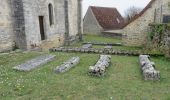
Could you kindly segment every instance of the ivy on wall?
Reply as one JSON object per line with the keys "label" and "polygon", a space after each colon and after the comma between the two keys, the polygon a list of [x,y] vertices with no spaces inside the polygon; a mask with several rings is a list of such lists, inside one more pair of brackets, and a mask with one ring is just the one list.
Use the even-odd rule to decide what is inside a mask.
{"label": "ivy on wall", "polygon": [[152,47],[154,49],[156,48],[164,52],[166,56],[167,54],[170,58],[170,47],[169,43],[170,45],[170,39],[169,41],[170,35],[170,24],[162,24],[152,23],[148,25],[150,26],[150,32],[148,33],[149,41],[151,45],[149,46]]}
{"label": "ivy on wall", "polygon": [[168,25],[164,24],[150,24],[151,28],[151,31],[149,33],[149,37],[152,41],[155,35],[159,35],[161,38],[161,36],[166,29],[166,26]]}

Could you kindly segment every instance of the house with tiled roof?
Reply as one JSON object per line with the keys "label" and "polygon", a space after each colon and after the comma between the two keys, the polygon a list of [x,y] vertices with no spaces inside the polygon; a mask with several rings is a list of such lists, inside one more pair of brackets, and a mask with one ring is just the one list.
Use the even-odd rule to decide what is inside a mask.
{"label": "house with tiled roof", "polygon": [[114,30],[121,29],[124,25],[124,19],[121,15],[116,8],[100,7],[94,6],[90,6],[87,11],[86,16],[85,14],[83,25],[83,29],[85,34],[98,34],[104,31],[109,30]]}
{"label": "house with tiled roof", "polygon": [[125,24],[124,28],[123,28],[122,32],[124,36],[123,37],[123,42],[125,45],[132,46],[141,46],[146,44],[147,42],[148,37],[148,33],[150,29],[149,24],[152,23],[170,23],[170,0],[151,0],[145,8],[137,15],[133,18],[132,19],[129,23]]}

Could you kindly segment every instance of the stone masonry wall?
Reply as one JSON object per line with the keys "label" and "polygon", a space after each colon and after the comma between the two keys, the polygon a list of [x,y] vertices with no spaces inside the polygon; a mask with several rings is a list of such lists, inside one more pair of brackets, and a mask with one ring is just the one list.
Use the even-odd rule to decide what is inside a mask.
{"label": "stone masonry wall", "polygon": [[13,26],[13,30],[14,38],[13,38],[15,42],[15,44],[18,48],[26,50],[27,49],[26,42],[25,26],[24,10],[23,5],[23,1],[21,0],[11,0],[11,4],[10,6],[12,7],[10,7],[12,11],[12,13],[11,13],[13,17],[12,18]]}
{"label": "stone masonry wall", "polygon": [[91,9],[89,8],[84,18],[83,24],[83,28],[84,34],[97,34],[101,32],[102,28],[98,23]]}
{"label": "stone masonry wall", "polygon": [[[66,31],[65,26],[65,13],[64,0],[2,0],[0,4],[0,52],[9,49],[11,50],[14,45],[14,44],[21,49],[28,50],[36,48],[41,48],[46,49],[58,46],[63,45],[64,41],[65,31]],[[78,18],[78,4],[77,0],[68,0],[68,5],[69,25],[69,32],[70,36],[74,36],[77,35],[78,31],[78,27],[79,23]],[[43,16],[45,37],[45,40],[42,41],[41,38],[39,20],[39,16]],[[49,11],[48,7],[51,3],[53,7],[53,12],[54,24],[50,25],[49,18]]]}
{"label": "stone masonry wall", "polygon": [[[48,47],[50,48],[51,47],[57,46],[61,44],[63,44],[61,40],[63,40],[63,36],[65,32],[65,28],[64,23],[65,25],[64,12],[64,1],[62,0],[56,0],[58,1],[50,0],[23,0],[24,4],[25,29],[26,35],[27,44],[27,48],[30,49],[37,47],[43,48]],[[44,28],[46,40],[41,41],[41,38],[39,24],[39,16],[43,16],[44,18]],[[53,7],[54,23],[53,25],[50,25],[49,20],[49,12],[48,5],[51,4],[52,4]],[[52,44],[54,45],[51,45]]]}
{"label": "stone masonry wall", "polygon": [[159,8],[156,9],[156,15],[155,22],[158,23],[162,23],[163,21],[163,16],[165,15],[169,15],[170,17],[170,7],[168,3],[169,2],[170,2],[169,0],[161,0]]}
{"label": "stone masonry wall", "polygon": [[162,23],[163,17],[163,15],[170,15],[170,10],[168,4],[169,0],[157,0],[150,6],[152,7],[149,7],[147,11],[145,11],[143,15],[138,18],[134,21],[132,22],[123,29],[124,37],[123,36],[123,41],[125,45],[134,46],[140,46],[146,44],[148,38],[149,26],[148,26],[149,24],[154,22],[158,23]]}
{"label": "stone masonry wall", "polygon": [[0,3],[1,1],[0,6],[0,52],[2,52],[6,50],[11,50],[13,46],[14,43],[12,42],[14,41],[13,38],[13,33],[12,22],[12,18],[10,6],[11,3],[10,0],[1,0]]}
{"label": "stone masonry wall", "polygon": [[76,36],[78,33],[78,0],[68,0],[68,13],[69,27],[69,35],[72,36]]}

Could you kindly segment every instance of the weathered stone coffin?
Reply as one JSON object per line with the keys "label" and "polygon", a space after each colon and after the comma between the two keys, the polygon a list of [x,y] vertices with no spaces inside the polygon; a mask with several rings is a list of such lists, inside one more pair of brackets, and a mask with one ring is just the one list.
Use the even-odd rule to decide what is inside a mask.
{"label": "weathered stone coffin", "polygon": [[142,72],[143,72],[144,79],[147,80],[160,80],[160,72],[155,70],[155,63],[150,61],[149,58],[149,56],[147,55],[140,55],[139,58],[140,63]]}
{"label": "weathered stone coffin", "polygon": [[107,67],[109,67],[111,60],[111,56],[109,55],[101,55],[99,60],[98,61],[95,65],[96,66],[90,66],[89,68],[89,72],[91,75],[98,76],[103,76],[105,73]]}
{"label": "weathered stone coffin", "polygon": [[44,55],[40,56],[34,59],[28,61],[20,65],[14,67],[13,69],[21,71],[25,71],[26,72],[31,71],[31,70],[36,68],[49,62],[53,60],[54,60],[55,56],[56,55]]}
{"label": "weathered stone coffin", "polygon": [[54,72],[57,73],[63,73],[67,71],[78,64],[80,62],[80,58],[78,57],[72,57],[71,59],[65,62],[61,65],[54,69]]}

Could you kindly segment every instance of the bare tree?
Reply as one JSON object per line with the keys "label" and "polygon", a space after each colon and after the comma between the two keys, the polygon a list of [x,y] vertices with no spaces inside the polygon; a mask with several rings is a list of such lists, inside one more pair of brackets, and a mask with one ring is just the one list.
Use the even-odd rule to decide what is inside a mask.
{"label": "bare tree", "polygon": [[129,7],[125,12],[125,17],[126,21],[127,21],[131,20],[134,16],[138,15],[142,10],[143,9],[133,6]]}

